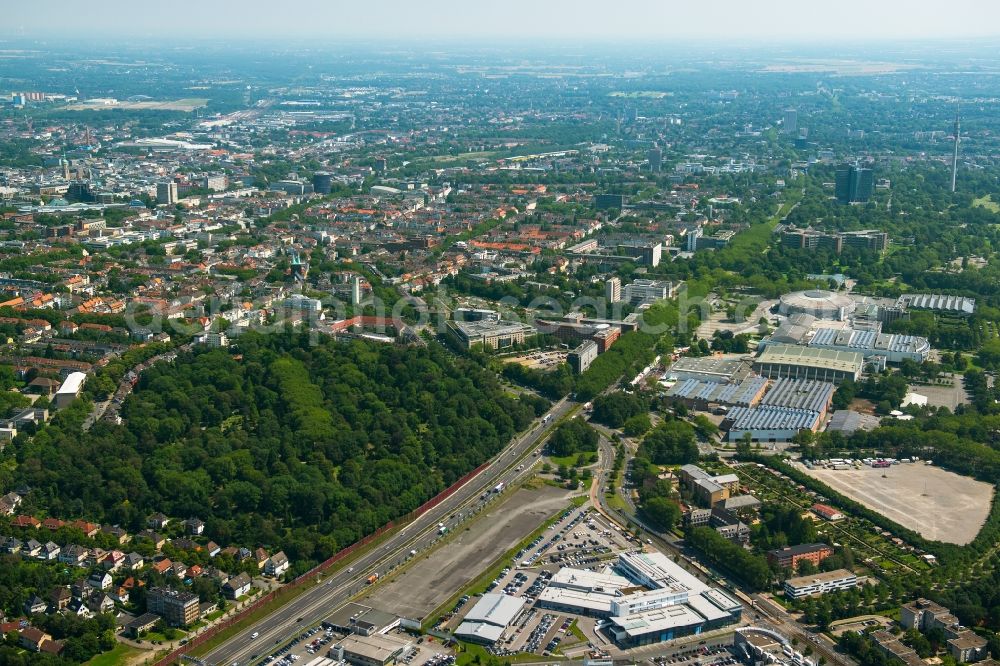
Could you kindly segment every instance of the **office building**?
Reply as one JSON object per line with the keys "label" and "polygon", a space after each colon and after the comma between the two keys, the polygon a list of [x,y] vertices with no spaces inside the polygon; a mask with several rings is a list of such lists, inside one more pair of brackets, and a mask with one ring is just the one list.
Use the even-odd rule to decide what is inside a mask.
{"label": "office building", "polygon": [[835,177],[835,195],[838,201],[843,204],[858,203],[865,203],[869,201],[874,190],[873,170],[845,164],[837,169]]}
{"label": "office building", "polygon": [[324,171],[319,171],[314,173],[312,180],[314,191],[319,194],[328,195],[332,189],[332,174]]}
{"label": "office building", "polygon": [[674,288],[672,283],[668,281],[659,281],[647,279],[637,279],[624,287],[624,300],[634,305],[640,304],[646,302],[652,302],[672,297],[674,293]]}
{"label": "office building", "polygon": [[605,283],[605,297],[609,304],[620,302],[622,295],[621,280],[616,276],[608,279]]}
{"label": "office building", "polygon": [[226,190],[229,184],[227,175],[224,173],[219,173],[217,174],[207,174],[202,177],[200,183],[201,188],[213,192],[221,192]]}
{"label": "office building", "polygon": [[448,331],[452,333],[467,350],[478,344],[490,349],[502,349],[524,343],[526,337],[536,334],[536,330],[531,326],[517,322],[503,321],[451,321],[447,323]]}
{"label": "office building", "polygon": [[168,625],[175,627],[184,627],[194,623],[200,615],[200,604],[198,594],[166,588],[151,588],[147,594],[147,611],[161,616]]}
{"label": "office building", "polygon": [[784,591],[787,598],[796,599],[808,596],[820,595],[833,591],[850,589],[857,586],[859,581],[854,573],[845,569],[840,569],[832,571],[788,579],[784,583]]}
{"label": "office building", "polygon": [[597,343],[591,340],[587,340],[567,354],[567,361],[574,373],[581,374],[587,370],[591,364],[598,356],[598,347]]}
{"label": "office building", "polygon": [[624,205],[624,196],[619,194],[599,194],[594,196],[594,205],[598,210],[615,209],[621,210]]}
{"label": "office building", "polygon": [[649,150],[647,154],[648,162],[649,160],[650,171],[656,173],[660,172],[662,168],[662,149],[655,147]]}
{"label": "office building", "polygon": [[799,563],[803,561],[807,561],[818,567],[821,562],[834,553],[829,545],[822,543],[813,543],[811,544],[803,544],[772,550],[767,553],[767,560],[773,565],[784,569],[797,570]]}
{"label": "office building", "polygon": [[784,134],[797,135],[798,129],[798,125],[797,110],[793,108],[784,109],[783,120],[783,125],[782,130]]}
{"label": "office building", "polygon": [[157,203],[161,205],[171,205],[177,203],[178,199],[177,183],[171,181],[171,182],[157,183]]}
{"label": "office building", "polygon": [[864,251],[884,252],[888,248],[889,238],[886,232],[872,229],[848,232],[826,233],[809,228],[801,229],[791,227],[782,231],[781,242],[783,247],[795,249],[804,249],[812,251],[824,250],[840,254],[846,248]]}

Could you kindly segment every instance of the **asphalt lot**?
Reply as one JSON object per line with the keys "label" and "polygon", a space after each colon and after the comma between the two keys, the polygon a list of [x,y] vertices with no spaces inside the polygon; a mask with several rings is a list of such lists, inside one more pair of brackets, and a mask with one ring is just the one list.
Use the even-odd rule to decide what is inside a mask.
{"label": "asphalt lot", "polygon": [[548,485],[535,489],[522,488],[509,495],[503,495],[503,502],[493,501],[484,508],[482,514],[468,526],[459,527],[449,539],[428,554],[419,557],[402,571],[374,589],[373,593],[364,597],[361,603],[408,618],[422,619],[477,577],[486,565],[513,547],[542,524],[546,518],[566,506],[570,496],[569,492]]}
{"label": "asphalt lot", "polygon": [[202,657],[207,664],[229,664],[256,661],[267,655],[275,644],[287,642],[300,633],[302,629],[316,623],[351,598],[364,584],[365,579],[372,573],[386,574],[386,569],[404,560],[411,549],[423,550],[438,537],[438,522],[448,521],[450,515],[466,510],[480,501],[481,494],[489,491],[502,481],[506,483],[523,476],[527,471],[516,470],[521,456],[527,454],[529,464],[532,459],[529,452],[538,447],[549,426],[571,410],[575,403],[560,401],[550,411],[550,423],[538,423],[527,433],[516,440],[482,472],[451,496],[385,540],[381,545],[366,552],[348,566],[325,577],[313,587]]}

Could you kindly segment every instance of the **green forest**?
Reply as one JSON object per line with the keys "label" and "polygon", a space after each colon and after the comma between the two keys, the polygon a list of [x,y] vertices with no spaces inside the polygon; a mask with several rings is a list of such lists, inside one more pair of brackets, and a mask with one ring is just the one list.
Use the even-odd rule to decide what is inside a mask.
{"label": "green forest", "polygon": [[31,488],[28,510],[63,518],[83,518],[135,529],[143,526],[147,515],[158,511],[181,519],[197,516],[206,522],[206,536],[219,542],[284,549],[298,572],[416,507],[501,450],[515,434],[549,406],[535,397],[523,400],[504,394],[493,375],[469,361],[454,358],[438,346],[404,347],[357,341],[345,343],[323,338],[314,347],[298,332],[265,336],[250,333],[239,340],[237,353],[214,349],[180,355],[174,363],[160,363],[148,370],[122,408],[123,426],[101,424],[84,433],[78,425],[86,409],[63,410],[52,423],[17,451],[16,467],[0,473],[0,485],[9,489],[15,480]]}

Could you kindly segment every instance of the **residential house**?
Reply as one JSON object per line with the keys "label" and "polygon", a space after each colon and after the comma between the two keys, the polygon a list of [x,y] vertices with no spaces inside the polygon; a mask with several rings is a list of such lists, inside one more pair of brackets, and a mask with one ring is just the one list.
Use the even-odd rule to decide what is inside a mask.
{"label": "residential house", "polygon": [[123,529],[118,526],[102,526],[100,530],[101,532],[110,536],[117,540],[119,545],[123,545],[129,542],[131,538],[129,534]]}
{"label": "residential house", "polygon": [[144,613],[129,622],[125,627],[127,634],[133,638],[138,638],[145,633],[153,629],[161,619],[159,615],[152,613]]}
{"label": "residential house", "polygon": [[72,595],[68,587],[58,586],[51,590],[49,597],[49,601],[52,608],[57,611],[60,611],[66,608],[72,600]]}
{"label": "residential house", "polygon": [[192,578],[200,577],[203,573],[203,569],[200,565],[196,564],[188,568],[186,573],[187,577]]}
{"label": "residential house", "polygon": [[266,574],[270,576],[277,577],[281,576],[286,571],[287,571],[290,565],[288,558],[281,550],[270,557],[266,562],[264,568]]}
{"label": "residential house", "polygon": [[7,553],[12,554],[20,551],[23,545],[23,543],[18,539],[12,536],[8,537],[0,537],[0,549]]}
{"label": "residential house", "polygon": [[164,529],[168,524],[171,519],[162,513],[157,512],[151,515],[147,520],[147,525],[150,529],[159,530]]}
{"label": "residential house", "polygon": [[172,570],[172,562],[168,557],[153,563],[152,570],[160,574],[165,575]]}
{"label": "residential house", "polygon": [[96,572],[90,575],[87,580],[88,585],[98,590],[106,590],[111,587],[113,580],[110,574],[106,572],[100,571],[101,572]]}
{"label": "residential house", "polygon": [[269,557],[267,551],[262,548],[257,548],[253,553],[253,558],[257,565],[258,569],[263,569]]}
{"label": "residential house", "polygon": [[64,612],[68,614],[83,618],[89,618],[93,617],[93,612],[88,607],[86,602],[83,598],[75,597],[68,605]]}
{"label": "residential house", "polygon": [[86,566],[86,562],[90,554],[89,549],[80,545],[72,544],[61,550],[58,559],[60,563],[76,566]]}
{"label": "residential house", "polygon": [[26,601],[24,605],[25,614],[32,615],[41,614],[46,612],[50,604],[37,595],[34,595]]}
{"label": "residential house", "polygon": [[111,550],[102,561],[102,567],[106,570],[112,572],[116,571],[121,568],[124,564],[126,556],[122,551],[116,550]]}
{"label": "residential house", "polygon": [[52,637],[43,631],[33,626],[29,626],[21,631],[19,641],[20,645],[27,650],[34,652],[40,652],[42,646],[45,641],[51,641]]}
{"label": "residential house", "polygon": [[166,538],[162,535],[152,530],[144,530],[137,535],[137,538],[148,541],[153,545],[154,549],[161,550],[166,543]]}
{"label": "residential house", "polygon": [[251,587],[251,577],[243,571],[235,576],[231,577],[222,587],[222,591],[225,596],[230,599],[236,599],[248,593]]}
{"label": "residential house", "polygon": [[91,549],[88,561],[88,566],[95,567],[100,566],[107,555],[108,551],[96,546],[95,548]]}
{"label": "residential house", "polygon": [[47,541],[42,547],[38,555],[39,559],[47,561],[57,560],[62,548],[57,544],[51,541]]}
{"label": "residential house", "polygon": [[209,541],[204,547],[208,555],[213,558],[220,554],[221,548],[213,541]]}
{"label": "residential house", "polygon": [[144,557],[140,554],[134,551],[127,554],[124,561],[124,567],[133,570],[141,569],[145,563]]}
{"label": "residential house", "polygon": [[86,536],[89,538],[96,536],[101,530],[101,526],[95,523],[91,523],[83,520],[77,520],[72,522],[70,526],[81,531]]}
{"label": "residential house", "polygon": [[184,522],[188,534],[195,535],[199,535],[203,534],[205,525],[204,522],[197,518],[193,517]]}
{"label": "residential house", "polygon": [[86,604],[89,609],[96,614],[101,613],[109,612],[114,609],[114,602],[108,594],[101,592],[95,592],[87,599]]}
{"label": "residential house", "polygon": [[24,556],[33,558],[37,558],[42,548],[42,544],[34,539],[30,539],[23,543],[21,551]]}
{"label": "residential house", "polygon": [[17,515],[11,522],[11,526],[15,527],[40,529],[41,525],[41,522],[32,516],[24,515]]}
{"label": "residential house", "polygon": [[55,531],[61,528],[67,524],[59,519],[50,517],[45,519],[42,523],[42,527],[51,531]]}
{"label": "residential house", "polygon": [[170,573],[180,579],[184,579],[186,575],[188,570],[187,565],[182,562],[176,561],[171,564]]}

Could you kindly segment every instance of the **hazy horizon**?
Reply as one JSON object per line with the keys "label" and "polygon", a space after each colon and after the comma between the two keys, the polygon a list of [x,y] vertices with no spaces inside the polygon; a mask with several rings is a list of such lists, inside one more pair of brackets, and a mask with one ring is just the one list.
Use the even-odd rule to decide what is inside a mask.
{"label": "hazy horizon", "polygon": [[973,0],[957,0],[946,5],[928,0],[887,0],[883,2],[844,0],[817,5],[790,0],[773,0],[751,3],[740,0],[711,0],[699,3],[646,0],[621,0],[613,4],[594,0],[509,1],[502,4],[474,5],[447,0],[426,0],[421,3],[380,0],[348,5],[308,0],[283,6],[260,0],[175,1],[169,4],[141,5],[125,0],[107,0],[82,7],[67,0],[37,0],[5,7],[6,23],[11,29],[2,40],[91,39],[116,35],[124,40],[277,39],[368,41],[387,39],[404,43],[432,41],[501,41],[550,40],[554,44],[584,41],[608,42],[628,40],[643,43],[670,40],[681,44],[693,41],[721,47],[728,42],[753,43],[853,42],[1000,38],[1000,5]]}

